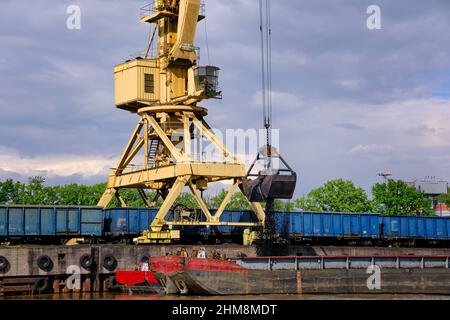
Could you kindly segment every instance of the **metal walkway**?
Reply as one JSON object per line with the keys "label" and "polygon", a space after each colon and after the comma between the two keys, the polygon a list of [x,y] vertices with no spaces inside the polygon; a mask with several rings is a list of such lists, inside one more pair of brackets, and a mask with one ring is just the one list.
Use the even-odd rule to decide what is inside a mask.
{"label": "metal walkway", "polygon": [[236,263],[248,269],[269,270],[311,270],[334,269],[364,269],[374,265],[381,267],[379,268],[410,269],[449,268],[449,256],[295,256],[285,257],[281,256],[279,257],[250,257],[233,259]]}

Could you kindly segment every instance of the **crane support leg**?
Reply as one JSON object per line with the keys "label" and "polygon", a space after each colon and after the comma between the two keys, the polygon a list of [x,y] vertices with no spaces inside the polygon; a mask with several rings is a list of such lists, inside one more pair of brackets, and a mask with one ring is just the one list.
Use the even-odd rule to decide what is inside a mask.
{"label": "crane support leg", "polygon": [[186,176],[179,176],[176,180],[160,208],[156,216],[151,225],[152,231],[161,231],[162,226],[166,223],[165,218],[168,212],[175,202],[178,197],[181,193],[184,187],[191,177],[188,175]]}
{"label": "crane support leg", "polygon": [[126,204],[122,197],[120,195],[117,188],[107,188],[100,199],[97,205],[105,208],[115,196],[117,200],[118,200],[121,206],[122,207],[126,207]]}
{"label": "crane support leg", "polygon": [[[250,206],[255,213],[257,217],[259,222],[263,225],[265,224],[265,219],[266,217],[265,212],[261,204],[257,202],[251,202],[246,196],[245,198]],[[239,187],[242,193],[245,195],[242,185],[241,183],[239,186]]]}
{"label": "crane support leg", "polygon": [[189,180],[191,176],[188,175],[184,176],[179,176],[176,180],[166,197],[157,214],[150,227],[151,230],[144,231],[142,236],[137,239],[138,244],[155,243],[170,243],[174,240],[180,240],[180,231],[168,229],[169,230],[162,230],[166,223],[165,218],[168,212],[182,191],[184,187]]}
{"label": "crane support leg", "polygon": [[211,221],[213,219],[211,214],[205,203],[200,195],[197,191],[192,183],[193,182],[189,182],[189,187],[196,200],[203,212],[207,218],[207,221]]}
{"label": "crane support leg", "polygon": [[215,222],[216,221],[219,221],[222,214],[226,207],[230,201],[233,195],[236,191],[238,189],[239,183],[239,182],[235,180],[232,186],[227,193],[225,197],[219,207],[214,217]]}

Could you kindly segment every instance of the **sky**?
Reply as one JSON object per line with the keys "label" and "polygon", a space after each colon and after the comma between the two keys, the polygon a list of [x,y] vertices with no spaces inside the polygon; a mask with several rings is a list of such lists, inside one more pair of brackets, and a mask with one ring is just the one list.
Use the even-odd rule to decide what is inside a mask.
{"label": "sky", "polygon": [[[279,129],[280,141],[279,151],[299,175],[296,195],[302,195],[331,179],[340,178],[353,180],[355,184],[369,190],[374,183],[382,181],[376,174],[381,171],[391,171],[396,179],[412,180],[431,176],[450,181],[450,2],[446,0],[413,1],[407,0],[272,0],[273,79],[273,127]],[[105,182],[110,167],[114,167],[138,119],[136,115],[114,108],[113,67],[139,52],[145,51],[149,35],[149,25],[139,24],[139,9],[149,1],[127,0],[34,0],[1,0],[0,9],[0,180],[11,178],[24,180],[33,175],[45,176],[49,184]],[[209,109],[208,121],[212,127],[221,129],[258,128],[263,124],[260,97],[261,87],[258,0],[207,0],[206,5],[207,20],[199,24],[196,45],[201,46],[201,62],[221,67],[220,82],[223,100],[205,101],[201,104]],[[371,30],[367,28],[367,7],[378,4],[381,11],[381,29]],[[81,8],[81,29],[69,30],[65,24],[69,16],[66,10],[71,4]],[[206,48],[208,38],[209,56]]]}

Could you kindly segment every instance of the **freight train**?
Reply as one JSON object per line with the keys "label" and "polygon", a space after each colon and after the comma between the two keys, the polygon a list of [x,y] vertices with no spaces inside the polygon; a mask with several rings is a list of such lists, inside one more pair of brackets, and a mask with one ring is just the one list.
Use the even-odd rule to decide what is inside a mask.
{"label": "freight train", "polygon": [[[384,216],[379,214],[361,213],[297,212],[275,212],[275,228],[280,240],[291,243],[324,244],[344,244],[387,245],[391,244],[414,245],[450,245],[450,218],[444,217],[406,216]],[[54,207],[32,206],[0,206],[0,243],[19,243],[60,244],[74,238],[81,238],[90,243],[109,243],[122,242],[129,243],[147,229],[157,213],[157,209],[123,208],[104,209],[96,207]],[[231,226],[203,226],[201,227],[184,227],[181,231],[182,243],[242,243],[244,227]],[[223,213],[221,220],[227,222],[252,222],[254,215],[249,211],[238,211],[228,210]],[[197,214],[200,220],[203,215]]]}

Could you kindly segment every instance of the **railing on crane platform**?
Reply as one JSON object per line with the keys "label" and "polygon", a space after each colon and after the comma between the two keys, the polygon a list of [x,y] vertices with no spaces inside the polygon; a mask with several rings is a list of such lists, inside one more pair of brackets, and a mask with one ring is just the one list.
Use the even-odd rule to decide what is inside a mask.
{"label": "railing on crane platform", "polygon": [[[146,51],[137,51],[128,55],[128,57],[127,61],[138,59],[144,59],[146,55]],[[157,47],[151,47],[147,55],[147,59],[150,59],[157,58],[159,54],[158,49]],[[201,57],[201,48],[199,47],[194,47],[198,61],[200,61]]]}
{"label": "railing on crane platform", "polygon": [[[155,13],[163,11],[172,13],[176,14],[178,10],[178,8],[177,1],[173,0],[156,0],[144,6],[140,9],[140,17],[142,18],[153,15]],[[201,19],[205,17],[205,4],[203,0],[200,5],[200,11],[199,15]]]}

